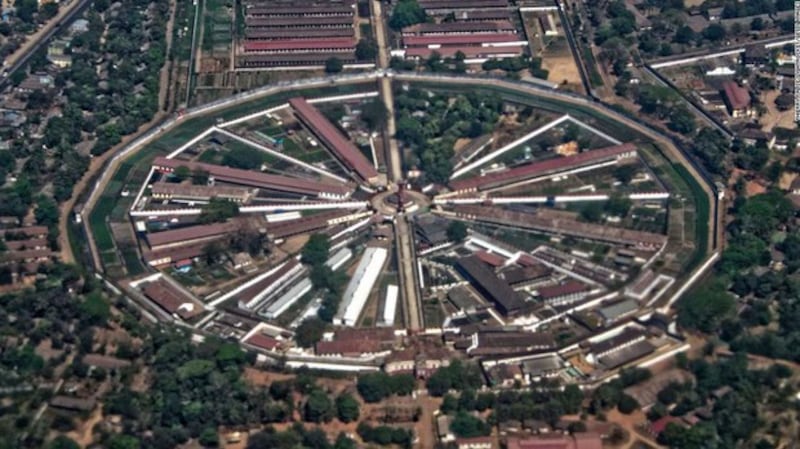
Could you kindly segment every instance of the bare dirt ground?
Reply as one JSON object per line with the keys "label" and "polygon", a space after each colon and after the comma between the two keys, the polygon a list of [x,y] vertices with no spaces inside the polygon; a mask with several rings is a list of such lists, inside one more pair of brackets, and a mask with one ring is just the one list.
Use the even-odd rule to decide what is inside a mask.
{"label": "bare dirt ground", "polygon": [[255,386],[261,386],[268,387],[272,382],[293,379],[295,376],[291,374],[278,373],[259,370],[254,368],[246,367],[244,370],[244,377],[247,382]]}
{"label": "bare dirt ground", "polygon": [[295,254],[299,252],[308,240],[308,236],[304,234],[287,239],[280,247],[281,250],[288,254]]}
{"label": "bare dirt ground", "polygon": [[414,429],[415,434],[419,439],[417,447],[426,449],[435,447],[436,439],[435,437],[436,433],[434,427],[434,419],[433,412],[441,407],[442,400],[438,398],[430,397],[426,393],[418,398],[418,402],[422,409],[422,413],[419,419],[415,424]]}
{"label": "bare dirt ground", "polygon": [[549,71],[548,81],[551,81],[562,85],[566,80],[566,84],[581,85],[581,80],[579,72],[574,60],[571,56],[549,56],[545,53],[542,60],[542,68]]}
{"label": "bare dirt ground", "polygon": [[775,127],[794,128],[795,126],[793,108],[786,111],[779,111],[775,105],[774,101],[781,94],[777,90],[773,90],[761,95],[761,101],[766,107],[767,112],[760,118],[759,122],[765,131],[770,131]]}
{"label": "bare dirt ground", "polygon": [[608,422],[613,422],[629,432],[631,438],[631,442],[627,447],[635,447],[633,445],[636,439],[640,440],[656,448],[664,448],[638,429],[638,427],[648,422],[645,415],[640,409],[629,415],[622,414],[617,410],[615,409],[610,411],[606,414]]}
{"label": "bare dirt ground", "polygon": [[80,447],[88,447],[94,442],[93,430],[94,426],[103,421],[104,416],[102,411],[102,407],[97,407],[91,414],[88,419],[80,422],[76,429],[68,433],[67,436],[77,442]]}

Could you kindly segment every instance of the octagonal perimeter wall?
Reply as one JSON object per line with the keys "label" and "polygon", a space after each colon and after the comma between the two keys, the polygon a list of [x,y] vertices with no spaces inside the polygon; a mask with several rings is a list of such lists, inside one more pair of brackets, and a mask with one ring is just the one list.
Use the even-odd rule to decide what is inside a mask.
{"label": "octagonal perimeter wall", "polygon": [[[137,167],[147,166],[154,157],[168,153],[219,121],[240,117],[281,104],[292,96],[301,95],[310,97],[353,93],[375,89],[375,82],[381,74],[374,72],[366,74],[348,75],[290,83],[282,83],[238,95],[190,110],[155,127],[121,150],[111,159],[95,184],[81,213],[86,234],[90,236],[91,259],[97,271],[102,271],[103,263],[100,253],[115,249],[108,225],[108,219],[114,210],[125,187],[138,188],[144,177],[139,169],[141,179],[136,179]],[[715,228],[716,205],[713,188],[687,159],[679,160],[683,155],[665,154],[663,145],[675,146],[670,140],[630,118],[594,104],[584,97],[505,80],[481,78],[411,74],[398,74],[394,79],[438,90],[459,91],[478,88],[497,92],[506,100],[547,110],[564,112],[565,108],[573,117],[592,123],[598,128],[626,140],[653,140],[654,134],[662,144],[656,146],[694,193],[698,213],[696,265],[700,264],[710,249],[716,250]]]}

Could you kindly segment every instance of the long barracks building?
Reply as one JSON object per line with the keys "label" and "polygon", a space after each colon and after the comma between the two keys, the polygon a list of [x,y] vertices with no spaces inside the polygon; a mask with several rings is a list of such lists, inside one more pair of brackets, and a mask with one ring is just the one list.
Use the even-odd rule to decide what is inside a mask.
{"label": "long barracks building", "polygon": [[304,98],[296,97],[288,101],[299,121],[311,131],[338,159],[347,169],[351,170],[362,180],[373,185],[378,182],[378,173],[373,165],[349,139],[345,136],[315,107],[309,103]]}
{"label": "long barracks building", "polygon": [[595,150],[586,151],[574,156],[555,158],[523,165],[504,171],[450,182],[450,188],[456,193],[468,193],[490,189],[517,182],[521,182],[538,178],[557,175],[564,172],[577,169],[588,169],[610,163],[615,163],[620,160],[633,158],[637,156],[637,150],[635,145],[628,143]]}
{"label": "long barracks building", "polygon": [[153,162],[153,168],[163,173],[172,173],[179,167],[183,166],[192,171],[205,171],[217,181],[300,195],[312,195],[320,198],[338,200],[348,198],[353,190],[352,186],[322,182],[314,180],[295,178],[227,167],[218,165],[170,159],[163,157],[158,157]]}

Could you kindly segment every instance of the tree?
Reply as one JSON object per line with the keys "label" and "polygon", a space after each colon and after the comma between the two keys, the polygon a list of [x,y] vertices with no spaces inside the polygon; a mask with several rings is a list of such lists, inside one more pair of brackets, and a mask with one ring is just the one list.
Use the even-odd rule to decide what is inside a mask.
{"label": "tree", "polygon": [[387,374],[382,372],[377,372],[373,373],[367,373],[358,377],[357,384],[357,389],[363,400],[368,403],[378,402],[389,396],[391,393],[391,387],[390,387]]}
{"label": "tree", "polygon": [[207,204],[202,207],[201,213],[198,217],[197,221],[202,224],[225,222],[230,218],[237,216],[239,213],[239,207],[235,202],[224,199],[212,198]]}
{"label": "tree", "polygon": [[338,58],[332,57],[325,60],[325,72],[329,74],[334,74],[339,73],[343,70],[344,66],[343,62]]}
{"label": "tree", "polygon": [[448,240],[452,242],[461,242],[466,238],[468,233],[466,224],[461,221],[452,220],[449,224],[447,228],[446,233]]}
{"label": "tree", "polygon": [[345,423],[353,422],[358,420],[360,406],[357,400],[347,393],[341,393],[336,399],[336,404],[337,416],[339,420]]}
{"label": "tree", "polygon": [[72,439],[62,435],[60,435],[55,438],[47,445],[47,449],[80,449],[80,446]]}
{"label": "tree", "polygon": [[632,205],[632,201],[628,198],[622,195],[611,195],[605,205],[604,209],[609,215],[618,217],[622,218],[626,217]]}
{"label": "tree", "polygon": [[465,412],[466,411],[461,411],[456,414],[450,426],[451,431],[457,436],[463,438],[472,438],[482,436],[488,436],[491,432],[491,426],[479,418]]}
{"label": "tree", "polygon": [[320,340],[327,327],[327,323],[316,317],[311,317],[304,320],[298,327],[295,333],[295,338],[298,345],[305,348],[311,348]]}
{"label": "tree", "polygon": [[636,173],[636,166],[631,164],[623,164],[616,167],[613,174],[616,179],[622,184],[626,184],[630,183]]}
{"label": "tree", "polygon": [[59,218],[59,213],[58,206],[53,199],[45,195],[38,195],[36,207],[34,214],[37,224],[49,227],[57,225]]}
{"label": "tree", "polygon": [[619,401],[617,406],[620,412],[624,414],[630,414],[639,408],[639,404],[636,399],[631,396],[627,394],[623,393],[620,397]]}
{"label": "tree", "polygon": [[382,129],[385,125],[389,115],[388,110],[382,100],[377,98],[363,104],[362,109],[362,119],[371,131],[377,131]]}
{"label": "tree", "polygon": [[173,171],[172,175],[176,180],[181,181],[188,179],[191,175],[191,170],[188,166],[180,165]]}
{"label": "tree", "polygon": [[358,41],[355,52],[357,60],[362,61],[371,61],[375,59],[377,54],[377,44],[371,39],[362,38]]}
{"label": "tree", "polygon": [[735,310],[735,301],[720,283],[714,283],[710,285],[702,286],[688,294],[678,302],[678,322],[681,326],[707,333],[716,332],[723,320]]}
{"label": "tree", "polygon": [[315,266],[323,265],[329,256],[330,246],[330,237],[325,234],[312,234],[309,239],[303,247],[301,251],[301,259],[303,263]]}
{"label": "tree", "polygon": [[669,121],[667,125],[670,130],[683,134],[690,134],[694,132],[696,128],[696,123],[693,115],[686,107],[681,105],[672,109]]}
{"label": "tree", "polygon": [[207,447],[217,447],[219,444],[219,437],[215,428],[210,427],[204,429],[200,435],[198,441],[202,446]]}
{"label": "tree", "polygon": [[355,441],[342,432],[340,432],[337,437],[333,449],[357,449],[357,445]]}
{"label": "tree", "polygon": [[327,394],[322,389],[315,389],[309,395],[304,408],[304,421],[317,423],[324,422],[328,422],[333,418],[334,412],[333,404]]}
{"label": "tree", "polygon": [[90,326],[104,326],[110,317],[110,307],[99,291],[94,291],[87,295],[79,307],[83,318]]}
{"label": "tree", "polygon": [[720,24],[714,23],[705,28],[702,32],[704,38],[713,42],[717,42],[722,40],[726,37],[726,32],[725,27]]}
{"label": "tree", "polygon": [[425,11],[419,4],[417,0],[399,0],[395,5],[392,11],[392,14],[389,20],[389,24],[391,28],[397,31],[412,25],[425,22],[428,19]]}
{"label": "tree", "polygon": [[114,435],[109,441],[107,445],[108,449],[140,449],[140,441],[136,438],[132,436],[126,435]]}
{"label": "tree", "polygon": [[695,40],[696,38],[695,32],[688,25],[684,25],[678,28],[674,36],[674,42],[681,44],[688,44]]}

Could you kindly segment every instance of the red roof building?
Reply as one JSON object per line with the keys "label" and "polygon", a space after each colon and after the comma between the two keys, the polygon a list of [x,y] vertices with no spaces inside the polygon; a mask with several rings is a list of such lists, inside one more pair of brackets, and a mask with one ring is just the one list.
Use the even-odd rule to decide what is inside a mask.
{"label": "red roof building", "polygon": [[246,27],[251,28],[304,28],[308,27],[323,28],[351,28],[355,25],[352,17],[344,16],[329,16],[327,17],[287,17],[265,18],[246,18]]}
{"label": "red roof building", "polygon": [[247,29],[245,32],[245,38],[249,40],[268,40],[291,39],[310,39],[333,38],[342,38],[353,37],[355,33],[354,29],[346,28],[334,28],[330,29],[320,28],[307,28],[284,30],[286,29],[268,29]]}
{"label": "red roof building", "polygon": [[754,111],[751,107],[751,98],[748,90],[740,86],[735,81],[726,81],[723,85],[723,91],[726,105],[731,116],[735,118],[742,117],[751,116]]}
{"label": "red roof building", "polygon": [[186,246],[201,242],[205,242],[221,238],[237,229],[237,224],[228,222],[230,223],[217,223],[205,225],[198,225],[146,234],[147,242],[152,251],[180,246]]}
{"label": "red roof building", "polygon": [[284,16],[293,17],[322,17],[341,16],[352,17],[354,14],[354,6],[352,2],[345,2],[337,4],[324,4],[304,5],[300,3],[296,4],[284,5],[255,6],[247,8],[245,11],[246,16],[253,17],[280,17]]}
{"label": "red roof building", "polygon": [[152,301],[171,315],[176,315],[185,320],[196,316],[203,313],[204,309],[203,306],[191,297],[164,279],[161,278],[155,281],[147,283],[142,292]]}
{"label": "red roof building", "polygon": [[375,185],[378,180],[378,172],[372,164],[350,140],[345,136],[315,107],[309,103],[304,98],[296,97],[289,100],[290,104],[299,120],[348,168],[354,171],[362,180]]}
{"label": "red roof building", "polygon": [[170,173],[182,166],[188,168],[193,171],[197,170],[206,172],[217,181],[301,195],[313,195],[328,199],[346,199],[354,189],[350,186],[339,183],[332,183],[265,173],[248,170],[237,169],[219,165],[157,157],[153,162],[153,166],[156,170],[166,173]]}
{"label": "red roof building", "polygon": [[[247,68],[272,67],[311,67],[324,65],[331,57],[331,53],[306,52],[308,53],[289,53],[263,54],[257,53],[242,55],[237,58],[237,66]],[[354,51],[348,52],[336,53],[334,56],[344,64],[355,63],[357,59]]]}
{"label": "red roof building", "polygon": [[524,46],[528,44],[515,33],[498,33],[496,34],[474,34],[452,35],[422,36],[407,36],[403,38],[403,45],[406,47],[422,47],[435,48],[453,46],[461,47],[473,45],[482,46],[490,46],[499,44],[508,45]]}
{"label": "red roof building", "polygon": [[316,354],[320,356],[343,357],[358,357],[366,355],[372,355],[384,352],[381,348],[380,342],[372,340],[336,340],[334,341],[321,341],[316,344]]}
{"label": "red roof building", "polygon": [[523,165],[503,171],[450,182],[451,189],[456,192],[474,192],[496,187],[515,182],[527,180],[539,177],[556,175],[562,172],[577,168],[581,168],[595,164],[634,157],[638,154],[635,145],[628,143],[599,149],[586,151],[573,156],[555,158]]}
{"label": "red roof building", "polygon": [[578,221],[550,209],[541,208],[532,213],[482,206],[459,205],[450,207],[460,219],[496,224],[502,226],[526,229],[557,235],[568,235],[583,239],[631,246],[646,250],[654,250],[662,247],[667,241],[666,235]]}
{"label": "red roof building", "polygon": [[505,47],[480,47],[482,46],[460,47],[453,47],[431,48],[425,47],[409,48],[405,49],[405,57],[415,59],[429,59],[434,52],[443,58],[454,58],[460,52],[464,54],[465,60],[480,59],[503,58],[520,56],[523,53],[524,47],[517,46]]}
{"label": "red roof building", "polygon": [[562,284],[552,286],[542,287],[537,289],[538,297],[545,302],[551,305],[558,305],[576,301],[585,297],[590,292],[590,288],[585,284],[578,281],[570,280]]}
{"label": "red roof building", "polygon": [[313,53],[317,52],[324,53],[330,53],[331,58],[335,56],[337,52],[349,52],[354,51],[357,43],[355,39],[351,37],[333,37],[324,39],[288,39],[261,41],[248,41],[244,43],[243,48],[246,53],[259,53],[264,54],[287,53]]}
{"label": "red roof building", "polygon": [[273,351],[280,347],[280,342],[276,339],[266,335],[260,333],[256,333],[243,342],[263,350],[269,351]]}
{"label": "red roof building", "polygon": [[495,268],[503,266],[507,260],[505,258],[495,253],[490,253],[486,251],[479,251],[475,253],[479,260]]}
{"label": "red roof building", "polygon": [[516,33],[516,27],[508,20],[501,20],[499,21],[484,21],[462,22],[423,23],[404,28],[402,29],[402,36],[420,36],[472,34]]}

